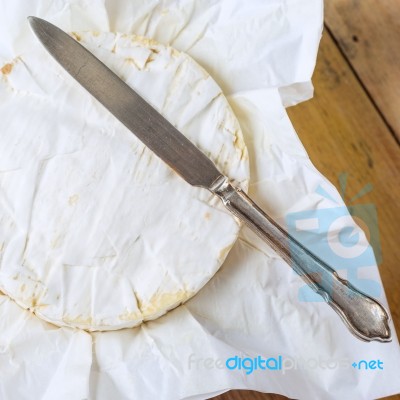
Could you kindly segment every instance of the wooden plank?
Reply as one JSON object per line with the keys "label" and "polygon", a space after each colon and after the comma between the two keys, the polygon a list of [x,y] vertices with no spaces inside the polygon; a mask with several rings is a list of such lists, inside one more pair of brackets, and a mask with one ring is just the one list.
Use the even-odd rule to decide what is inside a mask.
{"label": "wooden plank", "polygon": [[291,119],[303,143],[316,167],[333,183],[338,186],[338,175],[344,171],[349,173],[348,187],[346,196],[347,204],[351,205],[350,200],[367,184],[372,184],[373,190],[354,204],[374,203],[377,210],[383,258],[380,270],[391,308],[397,331],[400,331],[400,269],[398,265],[398,226],[400,226],[400,209],[398,200],[400,195],[400,149],[392,135],[344,60],[331,37],[325,32],[320,50],[319,59],[314,79],[316,88],[314,99],[288,110]]}
{"label": "wooden plank", "polygon": [[386,120],[395,135],[400,141],[400,50],[400,7],[399,0],[330,0],[325,2],[325,15],[326,25],[332,33],[340,47]]}
{"label": "wooden plank", "polygon": [[[338,175],[344,171],[349,173],[346,203],[362,189],[368,183],[373,184],[373,190],[355,203],[373,203],[377,210],[383,261],[379,267],[397,333],[400,332],[400,269],[398,265],[398,226],[400,226],[400,211],[398,199],[400,195],[400,150],[395,139],[337,48],[332,38],[325,32],[320,49],[318,64],[314,78],[315,90],[315,97],[310,101],[288,110],[291,119],[311,159],[321,173],[339,188]],[[390,397],[390,399],[400,400],[400,395]],[[400,83],[400,75],[395,83]]]}
{"label": "wooden plank", "polygon": [[[367,183],[372,183],[374,189],[355,203],[374,203],[377,209],[383,256],[383,262],[379,267],[396,327],[400,333],[400,269],[398,265],[398,238],[397,231],[400,224],[400,210],[398,204],[400,193],[399,175],[400,165],[400,151],[393,136],[365,92],[330,35],[325,31],[321,45],[314,79],[315,93],[314,99],[289,109],[289,115],[311,159],[318,169],[333,183],[339,188],[338,175],[344,171],[349,173],[347,199],[353,198]],[[285,399],[285,397],[246,391],[232,391],[214,398],[220,400],[270,400]],[[400,400],[399,395],[386,398],[393,400]]]}
{"label": "wooden plank", "polygon": [[274,394],[265,394],[252,391],[237,390],[231,391],[219,396],[213,398],[213,400],[287,400],[287,397]]}

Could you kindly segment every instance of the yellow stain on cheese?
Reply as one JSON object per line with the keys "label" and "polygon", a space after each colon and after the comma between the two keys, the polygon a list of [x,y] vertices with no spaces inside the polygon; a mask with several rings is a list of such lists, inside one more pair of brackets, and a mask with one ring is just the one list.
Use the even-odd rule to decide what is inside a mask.
{"label": "yellow stain on cheese", "polygon": [[126,312],[119,315],[118,318],[123,321],[138,321],[142,320],[142,315],[140,311],[136,311],[130,312],[131,311],[126,311]]}
{"label": "yellow stain on cheese", "polygon": [[139,307],[141,311],[142,315],[144,319],[150,318],[155,315],[161,313],[159,312],[163,310],[167,311],[178,306],[187,300],[195,294],[195,292],[191,292],[182,289],[172,293],[154,294],[151,298],[148,303],[141,302]]}
{"label": "yellow stain on cheese", "polygon": [[147,47],[155,48],[158,46],[158,42],[153,39],[152,39],[138,35],[133,35],[132,37],[131,35],[131,40],[133,43],[138,42],[142,44]]}
{"label": "yellow stain on cheese", "polygon": [[70,206],[72,206],[76,205],[79,199],[79,195],[77,194],[70,196],[68,202]]}
{"label": "yellow stain on cheese", "polygon": [[172,47],[169,48],[171,56],[175,58],[177,58],[182,54],[179,51]]}
{"label": "yellow stain on cheese", "polygon": [[204,215],[204,217],[206,220],[210,220],[212,215],[211,214],[210,212],[206,212]]}
{"label": "yellow stain on cheese", "polygon": [[144,301],[135,294],[139,311],[127,312],[119,315],[119,319],[125,321],[133,321],[141,319],[144,320],[149,320],[157,318],[166,312],[180,305],[193,296],[196,293],[182,289],[172,293],[154,294],[148,301]]}
{"label": "yellow stain on cheese", "polygon": [[62,321],[67,324],[75,326],[84,325],[88,326],[92,326],[94,321],[92,317],[90,316],[87,317],[83,316],[81,314],[77,316],[69,316],[67,315],[62,318]]}
{"label": "yellow stain on cheese", "polygon": [[144,66],[142,67],[144,68],[149,64],[155,60],[153,56],[152,58],[152,54],[154,53],[150,54],[146,61],[145,62]]}
{"label": "yellow stain on cheese", "polygon": [[125,57],[125,62],[132,65],[139,70],[141,69],[138,64],[135,60],[135,59],[131,57],[127,57],[126,59]]}
{"label": "yellow stain on cheese", "polygon": [[81,41],[82,38],[81,37],[78,33],[74,32],[71,32],[71,34],[77,41]]}
{"label": "yellow stain on cheese", "polygon": [[3,75],[7,75],[10,74],[13,68],[13,64],[9,63],[8,63],[4,65],[0,70],[1,71]]}
{"label": "yellow stain on cheese", "polygon": [[218,260],[218,262],[222,263],[226,258],[233,245],[234,244],[231,244],[225,247],[221,250],[220,251],[217,258]]}

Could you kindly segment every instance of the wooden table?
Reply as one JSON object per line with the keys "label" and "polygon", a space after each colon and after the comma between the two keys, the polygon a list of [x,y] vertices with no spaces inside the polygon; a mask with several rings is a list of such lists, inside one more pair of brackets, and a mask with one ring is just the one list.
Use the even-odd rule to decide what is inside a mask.
{"label": "wooden table", "polygon": [[[373,190],[362,198],[362,202],[374,203],[378,213],[379,233],[383,259],[379,267],[397,333],[400,333],[400,253],[399,248],[400,206],[400,151],[399,147],[400,131],[400,9],[398,0],[327,0],[325,4],[325,27],[314,77],[315,95],[312,100],[288,109],[289,115],[313,163],[329,180],[339,188],[338,175],[343,172],[348,172],[348,187],[345,198],[347,204],[366,184],[373,184]],[[232,391],[213,399],[218,400],[270,400],[287,399],[283,396],[245,391]],[[387,399],[400,400],[400,394]]]}

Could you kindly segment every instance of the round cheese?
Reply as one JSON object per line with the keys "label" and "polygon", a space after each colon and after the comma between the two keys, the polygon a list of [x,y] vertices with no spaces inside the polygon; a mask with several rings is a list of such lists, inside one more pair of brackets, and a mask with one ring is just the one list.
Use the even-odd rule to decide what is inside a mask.
{"label": "round cheese", "polygon": [[[37,316],[52,323],[90,330],[111,330],[136,326],[143,321],[156,318],[193,296],[217,271],[237,237],[240,225],[211,193],[204,189],[190,186],[147,148],[64,71],[38,43],[31,51],[5,63],[0,70],[0,120],[1,128],[0,163],[0,289],[23,307],[34,311]],[[148,101],[208,156],[213,160],[219,169],[246,190],[249,174],[247,153],[238,123],[219,87],[202,68],[186,55],[172,48],[138,36],[109,33],[76,33],[76,38]]]}

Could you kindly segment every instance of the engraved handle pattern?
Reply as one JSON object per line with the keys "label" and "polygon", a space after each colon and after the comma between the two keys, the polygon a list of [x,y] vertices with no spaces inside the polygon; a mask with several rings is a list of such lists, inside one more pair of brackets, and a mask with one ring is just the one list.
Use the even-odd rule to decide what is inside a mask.
{"label": "engraved handle pattern", "polygon": [[391,340],[391,334],[389,326],[389,315],[383,306],[374,299],[359,291],[347,281],[343,279],[328,265],[318,258],[292,237],[261,209],[240,189],[233,187],[225,177],[221,177],[210,190],[220,197],[226,207],[237,217],[269,244],[307,283],[310,287],[323,297],[328,304],[337,312],[352,333],[361,340],[387,342]]}

